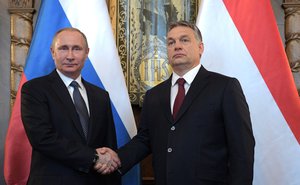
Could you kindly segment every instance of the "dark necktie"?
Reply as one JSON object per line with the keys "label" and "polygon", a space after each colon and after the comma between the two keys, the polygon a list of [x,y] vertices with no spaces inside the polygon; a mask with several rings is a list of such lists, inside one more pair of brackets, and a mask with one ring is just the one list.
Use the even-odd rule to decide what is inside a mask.
{"label": "dark necktie", "polygon": [[184,89],[185,80],[183,78],[179,78],[177,81],[178,87],[178,92],[175,99],[173,109],[173,118],[175,119],[177,114],[184,99],[185,95],[185,87]]}
{"label": "dark necktie", "polygon": [[75,81],[71,81],[73,82],[69,85],[72,86],[74,89],[73,94],[73,98],[75,107],[80,119],[81,124],[85,137],[87,138],[88,127],[89,117],[87,108],[84,100],[79,91],[79,84]]}

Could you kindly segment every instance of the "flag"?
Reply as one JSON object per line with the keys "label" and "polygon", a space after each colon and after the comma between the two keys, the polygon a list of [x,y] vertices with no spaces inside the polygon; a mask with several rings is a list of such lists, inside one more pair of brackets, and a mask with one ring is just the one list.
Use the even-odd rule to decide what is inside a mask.
{"label": "flag", "polygon": [[300,138],[300,102],[285,52],[278,30],[270,2],[270,0],[262,0],[258,1],[248,0],[236,1],[238,0],[202,0],[200,7],[197,21],[197,25],[200,29],[203,35],[204,51],[201,62],[207,69],[237,78],[240,82],[250,109],[253,131],[256,142],[255,151],[254,174],[254,185],[293,185],[300,184],[300,148],[299,144]]}
{"label": "flag", "polygon": [[[53,36],[60,29],[67,27],[74,27],[80,29],[87,37],[90,49],[89,56],[82,71],[82,75],[84,79],[108,91],[110,95],[114,120],[117,134],[118,147],[122,146],[130,140],[136,133],[136,127],[122,70],[111,27],[110,20],[105,0],[91,0],[87,1],[77,0],[43,0],[41,4],[37,21],[24,72],[22,76],[7,133],[5,147],[4,175],[7,185],[15,184],[20,185],[26,184],[29,174],[31,155],[31,147],[25,133],[20,114],[20,90],[23,83],[37,77],[46,75],[52,71],[55,67],[51,55],[50,48]],[[132,170],[127,173],[122,179],[122,185],[136,185],[140,184],[139,166],[135,166]]]}

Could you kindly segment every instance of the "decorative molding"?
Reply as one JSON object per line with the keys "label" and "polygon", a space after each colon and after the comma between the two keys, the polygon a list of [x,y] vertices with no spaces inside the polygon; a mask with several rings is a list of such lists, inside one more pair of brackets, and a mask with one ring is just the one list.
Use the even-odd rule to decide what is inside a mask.
{"label": "decorative molding", "polygon": [[283,3],[284,4],[299,4],[300,2],[300,0],[284,0]]}
{"label": "decorative molding", "polygon": [[10,81],[11,89],[10,87],[11,101],[11,109],[13,105],[21,78],[25,64],[25,60],[30,46],[33,30],[33,15],[35,11],[33,8],[33,0],[9,0],[9,6],[8,11],[10,14],[10,22],[11,30],[10,28],[11,38],[11,54],[10,61],[11,65],[10,70],[11,70],[10,77]]}
{"label": "decorative molding", "polygon": [[33,6],[33,0],[9,0],[9,7],[12,8],[32,8]]}
{"label": "decorative molding", "polygon": [[23,38],[16,38],[13,36],[11,36],[11,40],[12,44],[14,44],[16,46],[22,47],[26,47],[28,49],[30,46],[31,40],[30,40]]}
{"label": "decorative molding", "polygon": [[298,92],[299,96],[300,94],[300,28],[300,0],[285,0],[283,4],[283,6],[285,14],[285,36],[286,52],[290,65],[290,66]]}

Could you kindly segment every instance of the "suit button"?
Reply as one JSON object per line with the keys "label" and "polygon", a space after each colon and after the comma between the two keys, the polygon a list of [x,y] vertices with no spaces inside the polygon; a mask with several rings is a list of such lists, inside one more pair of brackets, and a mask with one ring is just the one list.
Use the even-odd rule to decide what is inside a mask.
{"label": "suit button", "polygon": [[175,126],[172,126],[171,129],[173,132],[175,130]]}
{"label": "suit button", "polygon": [[169,154],[170,153],[172,152],[172,148],[168,148],[167,150]]}

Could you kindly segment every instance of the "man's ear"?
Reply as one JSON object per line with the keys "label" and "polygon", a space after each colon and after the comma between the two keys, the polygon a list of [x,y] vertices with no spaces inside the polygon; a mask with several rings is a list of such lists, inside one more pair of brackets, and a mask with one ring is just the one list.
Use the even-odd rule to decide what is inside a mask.
{"label": "man's ear", "polygon": [[200,56],[203,54],[204,50],[204,45],[202,41],[200,44],[199,42],[199,52]]}

